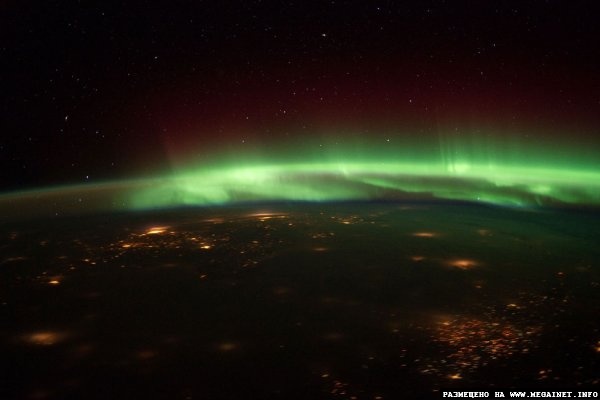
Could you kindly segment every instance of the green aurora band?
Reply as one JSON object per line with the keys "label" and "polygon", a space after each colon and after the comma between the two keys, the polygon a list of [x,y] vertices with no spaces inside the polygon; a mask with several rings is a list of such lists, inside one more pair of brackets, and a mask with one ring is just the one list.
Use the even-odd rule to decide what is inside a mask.
{"label": "green aurora band", "polygon": [[432,198],[477,201],[507,205],[513,205],[600,204],[600,173],[596,172],[547,168],[493,167],[485,165],[460,164],[451,166],[411,163],[375,162],[371,163],[350,163],[336,162],[332,163],[238,166],[207,172],[185,172],[175,177],[151,181],[147,188],[131,195],[129,202],[131,208],[136,209],[160,208],[181,205],[199,205],[222,204],[249,201],[269,201],[278,200],[319,202],[330,201],[417,198]]}
{"label": "green aurora band", "polygon": [[539,144],[490,141],[445,141],[443,147],[439,139],[434,143],[408,143],[377,145],[363,143],[342,146],[333,141],[320,145],[312,143],[271,146],[268,152],[262,147],[254,151],[236,151],[215,161],[183,167],[163,176],[83,185],[76,185],[7,194],[0,197],[0,212],[15,212],[17,206],[40,209],[42,203],[50,210],[51,205],[66,212],[109,210],[140,210],[186,206],[225,205],[246,202],[295,201],[317,202],[389,199],[393,200],[442,199],[479,202],[512,206],[600,206],[600,157],[596,146],[573,146],[550,144],[545,148]]}
{"label": "green aurora band", "polygon": [[500,141],[496,136],[475,134],[465,136],[447,135],[425,138],[405,137],[390,140],[383,136],[366,140],[355,135],[338,138],[331,137],[292,142],[244,151],[235,149],[229,158],[223,157],[215,162],[185,167],[124,199],[133,209],[195,205],[225,204],[249,201],[307,201],[312,202],[387,199],[445,199],[483,202],[506,205],[527,206],[572,204],[600,205],[600,153],[597,146],[576,146],[548,141],[540,142],[506,135]]}

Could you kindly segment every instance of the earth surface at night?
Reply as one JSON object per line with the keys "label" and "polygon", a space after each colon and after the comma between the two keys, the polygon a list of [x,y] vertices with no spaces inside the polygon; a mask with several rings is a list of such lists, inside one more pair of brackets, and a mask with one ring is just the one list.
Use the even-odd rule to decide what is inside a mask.
{"label": "earth surface at night", "polygon": [[114,214],[4,223],[1,230],[0,293],[2,398],[39,399],[80,398],[251,399],[338,399],[440,398],[442,389],[512,387],[559,388],[563,387],[598,388],[600,376],[600,215],[595,211],[506,208],[459,203],[383,203],[244,205]]}

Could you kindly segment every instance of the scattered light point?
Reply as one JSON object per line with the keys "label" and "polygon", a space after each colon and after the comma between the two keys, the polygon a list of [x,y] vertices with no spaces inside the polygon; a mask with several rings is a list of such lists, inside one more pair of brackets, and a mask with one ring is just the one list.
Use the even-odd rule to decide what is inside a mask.
{"label": "scattered light point", "polygon": [[479,264],[476,261],[468,259],[455,259],[457,260],[452,260],[447,263],[449,266],[464,270],[467,270],[475,267]]}
{"label": "scattered light point", "polygon": [[152,235],[153,234],[160,234],[165,233],[168,227],[153,227],[146,231],[146,234]]}
{"label": "scattered light point", "polygon": [[437,234],[432,232],[417,232],[412,235],[416,237],[428,238],[432,238],[437,236]]}

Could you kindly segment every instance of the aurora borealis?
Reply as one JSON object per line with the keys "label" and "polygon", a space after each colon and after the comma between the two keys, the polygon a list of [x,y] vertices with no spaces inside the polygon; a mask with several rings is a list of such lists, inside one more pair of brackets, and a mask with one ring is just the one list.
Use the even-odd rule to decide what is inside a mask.
{"label": "aurora borealis", "polygon": [[598,162],[590,150],[564,147],[562,153],[544,147],[525,144],[498,152],[499,144],[472,137],[467,140],[448,139],[425,143],[376,144],[355,142],[350,149],[332,140],[324,144],[309,143],[275,147],[273,155],[237,155],[237,160],[230,159],[219,163],[184,168],[170,176],[152,181],[150,188],[133,191],[124,203],[133,209],[190,205],[225,204],[234,202],[287,200],[296,201],[334,201],[421,198],[430,198],[476,201],[506,205],[549,205],[600,204],[600,173]]}
{"label": "aurora borealis", "polygon": [[[49,207],[64,213],[119,210],[143,210],[188,206],[229,205],[238,203],[283,201],[306,202],[372,200],[456,200],[508,206],[538,207],[543,206],[600,206],[600,168],[595,149],[547,142],[543,144],[513,140],[511,145],[498,152],[501,144],[488,137],[483,141],[473,136],[464,141],[449,136],[427,142],[379,143],[354,141],[351,147],[342,145],[336,140],[318,143],[305,142],[272,146],[270,154],[238,151],[229,156],[224,155],[209,162],[183,165],[167,174],[130,180],[112,181],[91,185],[70,186],[4,195],[0,202],[5,207],[28,204],[31,213]],[[512,142],[505,138],[503,144]]]}

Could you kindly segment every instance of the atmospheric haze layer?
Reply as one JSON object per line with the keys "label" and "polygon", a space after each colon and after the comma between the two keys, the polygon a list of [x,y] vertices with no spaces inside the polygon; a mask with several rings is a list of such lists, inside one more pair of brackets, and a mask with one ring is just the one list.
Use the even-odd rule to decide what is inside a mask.
{"label": "atmospheric haze layer", "polygon": [[338,139],[296,141],[253,150],[236,150],[203,162],[173,160],[171,171],[148,177],[83,185],[71,185],[4,194],[0,201],[0,208],[5,215],[22,210],[33,213],[70,214],[80,212],[121,210],[140,210],[186,206],[226,205],[244,202],[283,201],[301,201],[312,202],[365,200],[436,199],[468,201],[514,206],[600,206],[600,154],[594,146],[570,145],[566,141],[541,143],[514,139],[498,139],[492,136],[438,138],[434,140],[346,140]]}

